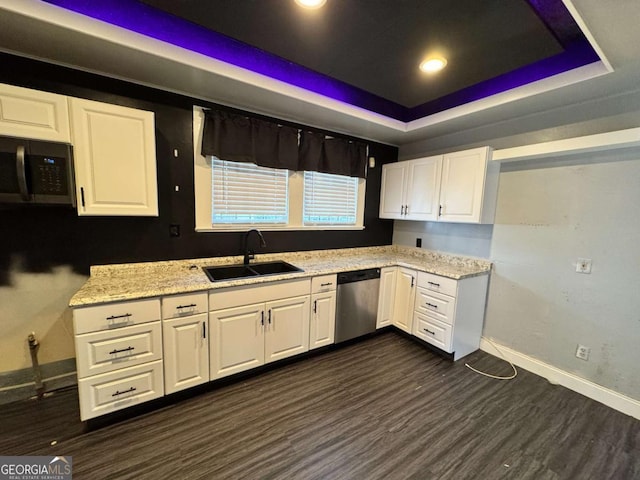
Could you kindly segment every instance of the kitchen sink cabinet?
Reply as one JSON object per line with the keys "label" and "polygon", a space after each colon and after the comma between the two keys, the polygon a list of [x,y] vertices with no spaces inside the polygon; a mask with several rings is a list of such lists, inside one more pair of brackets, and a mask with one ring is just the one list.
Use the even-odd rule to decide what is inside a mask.
{"label": "kitchen sink cabinet", "polygon": [[116,105],[75,98],[70,98],[71,126],[71,134],[74,150],[78,211],[79,215],[95,215],[158,216],[154,113]]}
{"label": "kitchen sink cabinet", "polygon": [[191,294],[170,296],[162,298],[164,367],[165,392],[169,394],[204,383],[209,382],[209,355],[207,303],[208,299],[206,293]]}
{"label": "kitchen sink cabinet", "polygon": [[395,295],[392,322],[394,326],[408,333],[412,333],[413,312],[414,308],[414,301],[416,293],[416,289],[417,271],[403,267],[398,267],[397,273]]}
{"label": "kitchen sink cabinet", "polygon": [[0,84],[0,135],[7,136],[57,142],[70,143],[69,115],[67,101],[67,97],[51,93],[4,84]]}
{"label": "kitchen sink cabinet", "polygon": [[436,220],[438,215],[438,203],[440,183],[440,173],[442,162],[442,156],[436,156],[383,165],[380,208],[380,218],[388,218],[408,220]]}
{"label": "kitchen sink cabinet", "polygon": [[[209,340],[210,362],[210,380],[217,379],[310,350],[309,349],[310,279],[304,279],[257,286],[244,286],[213,290],[209,295],[210,311],[209,315],[210,335]],[[255,303],[247,304],[247,299],[252,299]]]}
{"label": "kitchen sink cabinet", "polygon": [[455,361],[478,349],[482,332],[487,289],[488,276],[484,275],[458,280],[454,280],[419,271],[417,293],[415,298],[413,328],[412,334],[448,353],[452,353]]}
{"label": "kitchen sink cabinet", "polygon": [[499,171],[499,164],[490,162],[491,149],[487,146],[438,156],[422,158],[383,165],[380,208],[379,214],[380,218],[408,220],[453,222],[464,223],[494,223]]}
{"label": "kitchen sink cabinet", "polygon": [[392,325],[393,321],[393,314],[395,302],[396,290],[397,267],[382,267],[380,275],[380,284],[378,304],[378,311],[377,315],[376,328],[380,328]]}
{"label": "kitchen sink cabinet", "polygon": [[309,349],[313,349],[328,345],[333,344],[335,340],[336,297],[337,276],[334,274],[316,277],[312,279],[311,311],[310,320]]}

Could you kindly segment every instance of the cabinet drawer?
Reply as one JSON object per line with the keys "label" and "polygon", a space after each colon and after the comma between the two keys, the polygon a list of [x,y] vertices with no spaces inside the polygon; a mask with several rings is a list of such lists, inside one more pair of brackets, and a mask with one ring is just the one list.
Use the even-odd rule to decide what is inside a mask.
{"label": "cabinet drawer", "polygon": [[208,296],[207,292],[201,292],[199,293],[175,295],[162,298],[162,318],[165,319],[176,318],[208,312]]}
{"label": "cabinet drawer", "polygon": [[337,280],[337,274],[331,274],[333,275],[328,275],[313,277],[311,283],[311,294],[336,290]]}
{"label": "cabinet drawer", "polygon": [[150,299],[113,303],[102,305],[87,307],[75,308],[73,312],[75,334],[82,334],[97,331],[117,328],[159,320],[160,318],[160,299]]}
{"label": "cabinet drawer", "polygon": [[453,319],[455,315],[455,298],[429,291],[429,290],[419,287],[416,294],[414,310],[417,312],[431,315],[446,323],[453,324]]}
{"label": "cabinet drawer", "polygon": [[457,280],[452,279],[424,272],[418,272],[418,286],[437,292],[454,297],[457,296]]}
{"label": "cabinet drawer", "polygon": [[78,378],[84,378],[92,375],[109,372],[123,368],[161,359],[162,355],[162,338],[161,323],[157,321],[149,323],[116,329],[111,331],[102,331],[76,336],[75,340],[76,346],[76,358]]}
{"label": "cabinet drawer", "polygon": [[78,385],[80,404],[81,421],[119,410],[163,396],[164,392],[162,360],[153,362],[91,377],[79,380]]}
{"label": "cabinet drawer", "polygon": [[432,317],[415,312],[414,327],[413,334],[417,337],[451,354],[451,340],[452,328],[451,326]]}

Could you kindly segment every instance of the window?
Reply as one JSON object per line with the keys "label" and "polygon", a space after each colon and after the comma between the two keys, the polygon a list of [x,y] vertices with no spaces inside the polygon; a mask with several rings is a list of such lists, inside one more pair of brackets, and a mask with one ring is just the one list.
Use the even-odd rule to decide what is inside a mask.
{"label": "window", "polygon": [[[363,229],[365,189],[365,179],[314,172],[298,172],[257,166],[249,163],[225,161],[214,157],[203,157],[197,146],[194,150],[194,180],[196,231],[244,231],[254,226],[265,230],[298,230]],[[204,114],[201,108],[194,106],[194,145],[201,145]]]}
{"label": "window", "polygon": [[211,218],[212,224],[288,224],[288,170],[261,167],[248,163],[223,161],[214,157],[212,161],[211,173],[212,187],[212,214]]}
{"label": "window", "polygon": [[353,177],[315,172],[304,172],[304,186],[303,219],[304,225],[355,225],[357,220],[358,190],[358,179]]}

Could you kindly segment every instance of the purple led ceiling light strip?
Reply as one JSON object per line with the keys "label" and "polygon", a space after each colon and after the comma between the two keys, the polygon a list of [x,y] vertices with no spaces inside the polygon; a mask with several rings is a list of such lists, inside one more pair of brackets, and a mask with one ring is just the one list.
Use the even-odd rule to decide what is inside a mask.
{"label": "purple led ceiling light strip", "polygon": [[532,8],[545,23],[564,48],[563,52],[424,104],[409,108],[286,60],[282,58],[174,16],[134,0],[43,0],[48,3],[148,36],[307,90],[355,106],[402,121],[410,121],[493,95],[597,61],[599,58],[576,24],[561,0],[527,0]]}

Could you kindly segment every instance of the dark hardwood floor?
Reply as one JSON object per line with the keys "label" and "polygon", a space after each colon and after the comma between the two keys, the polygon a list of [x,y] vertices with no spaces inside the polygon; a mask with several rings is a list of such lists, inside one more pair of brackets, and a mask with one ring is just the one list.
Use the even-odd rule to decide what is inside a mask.
{"label": "dark hardwood floor", "polygon": [[[72,455],[74,479],[530,479],[640,479],[640,422],[525,371],[511,381],[492,380],[473,373],[462,362],[452,363],[397,333],[389,332],[211,390],[156,410],[91,431],[84,431],[79,419],[75,388],[59,392],[41,401],[20,402],[0,408],[0,455]],[[502,375],[511,373],[509,365],[481,351],[464,359],[478,368]]]}

